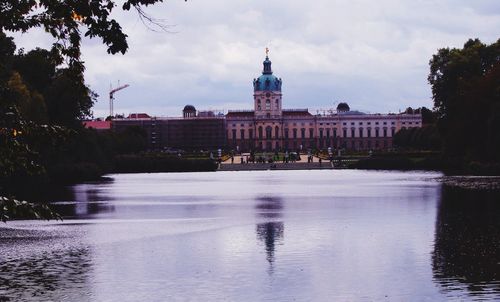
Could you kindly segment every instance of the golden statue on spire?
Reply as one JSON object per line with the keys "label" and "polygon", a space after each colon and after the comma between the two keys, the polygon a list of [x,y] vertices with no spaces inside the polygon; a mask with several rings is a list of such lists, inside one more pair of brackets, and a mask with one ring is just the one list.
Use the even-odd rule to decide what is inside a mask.
{"label": "golden statue on spire", "polygon": [[267,57],[269,53],[269,49],[267,46],[265,52],[266,50],[266,57]]}

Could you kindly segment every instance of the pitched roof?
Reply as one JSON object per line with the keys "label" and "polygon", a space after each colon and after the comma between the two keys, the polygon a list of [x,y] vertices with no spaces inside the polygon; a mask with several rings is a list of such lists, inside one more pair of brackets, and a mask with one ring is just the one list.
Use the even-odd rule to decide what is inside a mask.
{"label": "pitched roof", "polygon": [[148,114],[144,113],[132,113],[126,118],[150,118],[150,116]]}
{"label": "pitched roof", "polygon": [[111,122],[109,121],[84,121],[83,124],[85,128],[92,128],[98,130],[109,130],[111,127]]}

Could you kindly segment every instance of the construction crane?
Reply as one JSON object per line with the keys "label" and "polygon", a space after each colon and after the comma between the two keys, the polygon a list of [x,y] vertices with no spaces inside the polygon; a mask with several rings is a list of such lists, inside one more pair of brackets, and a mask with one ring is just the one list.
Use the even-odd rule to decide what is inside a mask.
{"label": "construction crane", "polygon": [[124,84],[126,85],[123,85],[113,89],[111,85],[110,86],[109,98],[110,114],[110,118],[113,118],[113,114],[114,114],[113,110],[114,94],[119,91],[124,89],[130,86],[129,84]]}

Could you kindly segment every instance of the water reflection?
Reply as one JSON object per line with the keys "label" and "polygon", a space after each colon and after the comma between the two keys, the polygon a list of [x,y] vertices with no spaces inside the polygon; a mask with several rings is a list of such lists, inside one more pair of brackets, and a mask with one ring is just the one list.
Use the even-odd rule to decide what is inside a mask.
{"label": "water reflection", "polygon": [[257,203],[255,207],[258,217],[263,218],[267,218],[271,219],[275,218],[279,218],[282,216],[283,208],[283,201],[281,197],[273,196],[266,196],[262,197],[257,197]]}
{"label": "water reflection", "polygon": [[67,196],[65,199],[56,199],[61,201],[52,203],[55,210],[65,218],[82,218],[80,219],[92,218],[99,214],[113,212],[115,211],[115,206],[110,202],[116,199],[103,191],[103,187],[111,185],[113,181],[108,179],[101,180],[102,181],[79,185],[73,187],[71,196]]}
{"label": "water reflection", "polygon": [[257,224],[256,228],[257,238],[265,244],[266,253],[268,262],[272,265],[275,259],[275,255],[274,257],[276,243],[282,243],[284,236],[284,226],[283,222],[270,222],[266,223]]}
{"label": "water reflection", "polygon": [[256,226],[256,231],[258,240],[265,244],[266,258],[270,265],[269,272],[272,273],[273,269],[273,264],[275,260],[275,250],[277,244],[283,244],[284,234],[284,222],[275,220],[282,217],[283,206],[283,202],[282,198],[274,196],[257,197],[257,203],[255,207],[258,218],[264,218],[271,221],[263,223],[258,223]]}
{"label": "water reflection", "polygon": [[441,175],[412,172],[375,172],[340,170],[316,170],[312,171],[267,171],[247,173],[214,173],[115,175],[113,183],[85,184],[73,187],[73,198],[59,204],[67,204],[69,218],[61,222],[16,221],[0,227],[0,302],[8,297],[13,301],[236,301],[466,301],[479,299],[495,301],[499,293],[498,252],[500,233],[500,208],[498,196],[479,192],[469,193],[446,189],[441,192],[441,185],[430,179]]}
{"label": "water reflection", "polygon": [[[75,248],[44,253],[36,256],[24,259],[3,259],[0,263],[0,301],[24,301],[28,300],[59,301],[65,300],[70,301],[82,301],[89,300],[89,297],[81,296],[81,292],[90,293],[88,286],[89,278],[92,268],[90,252],[88,248]],[[60,294],[63,288],[65,294]]]}
{"label": "water reflection", "polygon": [[433,254],[433,271],[435,279],[445,292],[452,293],[465,287],[473,295],[491,294],[492,291],[500,295],[500,192],[476,191],[469,191],[453,188],[443,187],[442,195],[438,210],[436,225],[435,244]]}

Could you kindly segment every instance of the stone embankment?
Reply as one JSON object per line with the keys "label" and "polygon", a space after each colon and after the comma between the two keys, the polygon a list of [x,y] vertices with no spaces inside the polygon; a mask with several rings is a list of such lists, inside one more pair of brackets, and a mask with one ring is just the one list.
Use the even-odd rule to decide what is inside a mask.
{"label": "stone embankment", "polygon": [[221,171],[242,171],[265,170],[306,170],[329,169],[335,168],[328,162],[318,163],[320,162],[314,162],[312,163],[277,163],[273,164],[269,163],[254,163],[242,164],[236,163],[232,164],[226,163],[221,164],[218,170]]}

